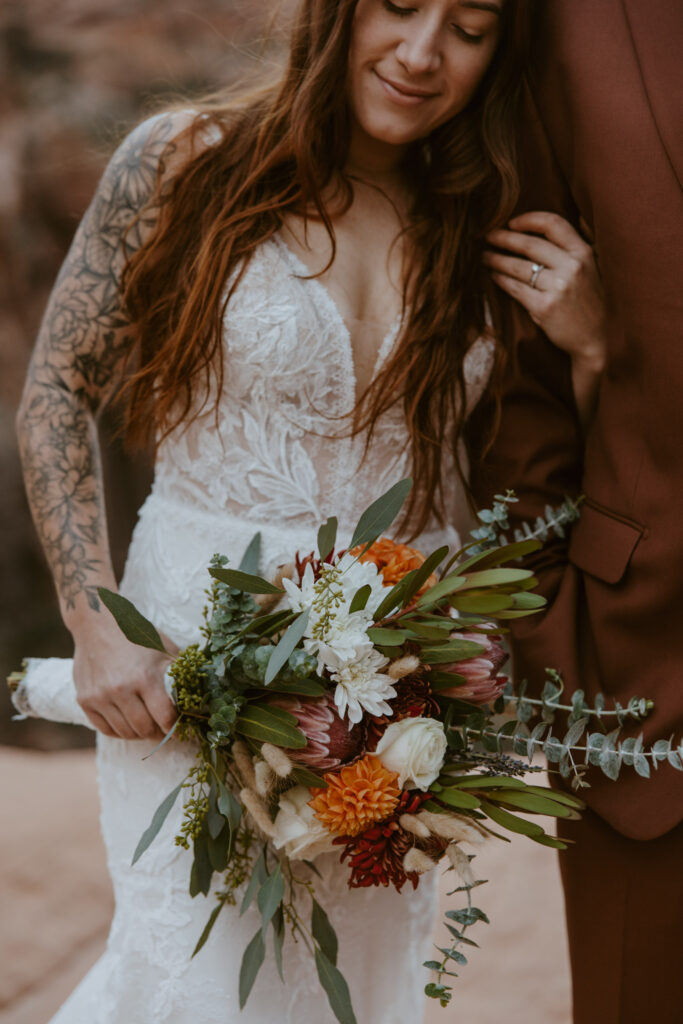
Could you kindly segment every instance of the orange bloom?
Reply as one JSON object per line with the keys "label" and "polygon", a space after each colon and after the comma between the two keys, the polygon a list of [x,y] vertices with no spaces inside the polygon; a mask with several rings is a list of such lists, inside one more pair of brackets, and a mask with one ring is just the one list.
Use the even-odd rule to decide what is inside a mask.
{"label": "orange bloom", "polygon": [[311,789],[314,798],[308,802],[317,817],[330,832],[343,836],[356,836],[374,822],[384,820],[393,812],[399,800],[398,774],[384,768],[379,758],[373,755],[367,755],[354,764],[345,766],[338,774],[328,773],[324,776],[328,789]]}
{"label": "orange bloom", "polygon": [[[409,572],[420,567],[425,562],[425,556],[419,551],[404,544],[398,543],[387,538],[381,538],[374,542],[361,558],[362,562],[373,562],[382,574],[386,585],[395,585]],[[438,580],[437,574],[432,574],[420,590],[419,594],[435,584]],[[351,550],[351,554],[356,554],[363,549],[359,546]]]}

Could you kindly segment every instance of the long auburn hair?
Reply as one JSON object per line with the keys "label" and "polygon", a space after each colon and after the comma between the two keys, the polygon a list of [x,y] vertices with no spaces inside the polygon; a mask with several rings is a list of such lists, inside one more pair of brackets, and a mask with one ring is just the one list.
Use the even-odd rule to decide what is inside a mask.
{"label": "long auburn hair", "polygon": [[[246,97],[194,106],[199,114],[175,142],[187,134],[191,140],[215,125],[217,141],[198,150],[169,182],[160,171],[153,203],[158,209],[152,235],[128,261],[123,278],[124,304],[134,326],[124,390],[124,432],[134,445],[148,440],[153,430],[158,440],[197,417],[209,400],[217,402],[223,385],[222,324],[228,304],[256,248],[278,231],[287,212],[320,217],[330,237],[334,259],[334,227],[322,198],[327,188],[341,188],[344,209],[353,201],[353,183],[343,174],[351,135],[345,88],[352,23],[358,0],[302,0],[293,30],[288,65],[280,81]],[[497,52],[468,107],[411,148],[404,164],[408,180],[417,183],[407,233],[410,268],[404,283],[404,323],[394,351],[357,405],[353,431],[365,431],[368,445],[379,418],[396,402],[402,402],[409,437],[414,485],[405,520],[415,537],[433,515],[443,520],[441,473],[443,450],[451,451],[462,477],[459,443],[465,416],[464,360],[473,341],[487,331],[498,339],[493,378],[500,379],[509,356],[507,313],[481,261],[487,231],[509,219],[519,194],[515,141],[531,34],[531,0],[505,0]]]}

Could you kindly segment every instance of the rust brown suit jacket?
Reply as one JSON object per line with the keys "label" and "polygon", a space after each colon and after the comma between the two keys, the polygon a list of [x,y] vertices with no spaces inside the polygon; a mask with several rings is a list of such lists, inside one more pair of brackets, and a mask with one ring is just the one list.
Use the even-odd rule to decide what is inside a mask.
{"label": "rust brown suit jacket", "polygon": [[[560,669],[570,686],[594,694],[598,689],[625,704],[631,695],[652,697],[657,705],[644,730],[649,739],[683,735],[683,198],[683,3],[679,0],[543,0],[547,21],[533,74],[533,110],[525,121],[525,208],[559,211],[592,236],[609,303],[610,325],[608,365],[602,382],[597,411],[584,444],[577,425],[566,358],[531,328],[519,348],[519,369],[506,383],[501,431],[485,463],[473,471],[473,487],[481,505],[497,490],[513,486],[521,500],[515,513],[529,519],[567,495],[586,494],[581,521],[573,528],[569,545],[551,543],[538,566],[551,605],[544,616],[523,620],[516,631],[515,674],[540,687],[546,665]],[[629,768],[612,784],[592,769],[588,803],[622,834],[644,840],[666,833],[683,818],[683,774],[661,765],[652,781],[643,781]]]}

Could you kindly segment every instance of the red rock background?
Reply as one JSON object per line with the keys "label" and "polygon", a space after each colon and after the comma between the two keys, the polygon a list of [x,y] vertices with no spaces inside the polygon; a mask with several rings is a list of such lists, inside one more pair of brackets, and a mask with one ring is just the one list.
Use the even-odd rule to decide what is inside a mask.
{"label": "red rock background", "polygon": [[[0,5],[0,481],[0,580],[0,678],[19,666],[23,655],[69,654],[71,642],[58,617],[53,591],[26,506],[15,445],[13,421],[31,348],[49,291],[79,219],[87,205],[109,154],[126,130],[168,98],[197,95],[253,75],[261,56],[274,57],[278,49],[276,10],[286,6],[255,0],[4,0]],[[110,528],[117,565],[121,566],[134,517],[148,483],[148,472],[141,459],[135,465],[126,460],[105,429]],[[81,731],[36,722],[10,723],[10,705],[3,685],[0,689],[0,743],[54,748],[91,742]]]}

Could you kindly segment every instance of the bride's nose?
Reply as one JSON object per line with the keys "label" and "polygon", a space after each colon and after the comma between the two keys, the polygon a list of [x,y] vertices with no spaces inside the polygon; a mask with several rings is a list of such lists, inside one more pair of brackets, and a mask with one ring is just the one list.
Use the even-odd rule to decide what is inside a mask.
{"label": "bride's nose", "polygon": [[396,53],[397,60],[401,63],[407,72],[414,75],[429,73],[438,69],[441,62],[441,35],[440,26],[431,25],[427,23],[419,27],[413,26],[407,28],[404,36],[397,48]]}

